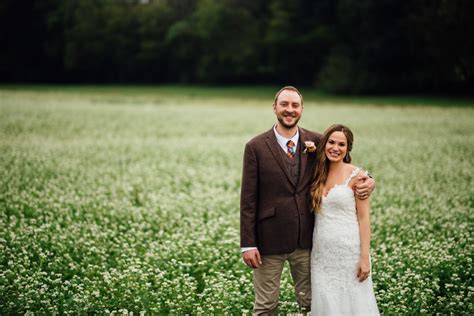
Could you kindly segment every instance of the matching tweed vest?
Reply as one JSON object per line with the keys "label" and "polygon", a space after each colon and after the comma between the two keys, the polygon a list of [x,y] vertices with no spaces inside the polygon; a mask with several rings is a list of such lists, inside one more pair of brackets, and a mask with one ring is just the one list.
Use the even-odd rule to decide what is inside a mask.
{"label": "matching tweed vest", "polygon": [[[295,155],[295,156],[293,160],[288,157],[286,153],[282,149],[280,152],[283,156],[283,160],[288,171],[294,183],[297,184],[299,179],[299,174],[301,159],[302,152],[300,149],[301,142],[299,142]],[[297,233],[299,236],[300,232],[300,225],[299,223],[297,230]],[[298,214],[298,220],[300,221],[298,210],[294,210],[295,213]],[[300,242],[300,238],[298,238],[298,247],[301,248]]]}
{"label": "matching tweed vest", "polygon": [[294,182],[294,183],[298,183],[300,166],[301,154],[300,145],[301,147],[301,141],[300,141],[297,147],[297,148],[294,159],[292,161],[283,150],[280,150],[281,155],[283,156],[283,160],[285,163],[286,168],[292,178]]}

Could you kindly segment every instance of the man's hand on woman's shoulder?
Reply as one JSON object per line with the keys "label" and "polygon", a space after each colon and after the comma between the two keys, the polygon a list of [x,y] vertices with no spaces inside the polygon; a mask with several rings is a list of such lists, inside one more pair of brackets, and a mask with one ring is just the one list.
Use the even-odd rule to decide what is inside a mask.
{"label": "man's hand on woman's shoulder", "polygon": [[361,172],[357,177],[357,180],[354,188],[355,194],[359,199],[364,200],[362,199],[367,199],[371,195],[375,188],[375,180],[371,177],[368,176],[367,172],[363,171],[365,172]]}

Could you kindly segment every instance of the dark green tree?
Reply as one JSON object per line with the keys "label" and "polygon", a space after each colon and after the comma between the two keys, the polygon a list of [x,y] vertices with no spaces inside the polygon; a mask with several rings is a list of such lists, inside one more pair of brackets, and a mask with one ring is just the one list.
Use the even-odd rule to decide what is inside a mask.
{"label": "dark green tree", "polygon": [[473,45],[474,32],[471,24],[467,22],[469,12],[473,12],[473,3],[468,1],[407,1],[385,0],[381,1],[369,0],[343,0],[338,2],[336,22],[334,28],[335,39],[323,70],[319,74],[320,87],[331,92],[359,93],[417,92],[424,91],[436,92],[458,90],[466,90],[473,87],[472,74],[472,62],[474,54]]}
{"label": "dark green tree", "polygon": [[52,82],[172,82],[221,84],[244,83],[269,83],[305,85],[314,85],[327,91],[341,93],[444,92],[472,91],[474,87],[474,27],[470,16],[474,9],[474,2],[467,0],[409,0],[401,2],[397,0],[297,0],[293,1],[275,0],[114,0],[24,1],[2,0],[0,6],[0,81]]}

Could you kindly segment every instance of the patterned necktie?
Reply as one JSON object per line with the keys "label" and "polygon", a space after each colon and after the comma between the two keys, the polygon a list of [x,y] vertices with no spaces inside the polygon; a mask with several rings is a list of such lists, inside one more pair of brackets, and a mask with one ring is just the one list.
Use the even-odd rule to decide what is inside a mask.
{"label": "patterned necktie", "polygon": [[286,145],[287,145],[287,156],[292,160],[293,160],[295,156],[295,152],[294,148],[295,144],[292,140],[289,140]]}

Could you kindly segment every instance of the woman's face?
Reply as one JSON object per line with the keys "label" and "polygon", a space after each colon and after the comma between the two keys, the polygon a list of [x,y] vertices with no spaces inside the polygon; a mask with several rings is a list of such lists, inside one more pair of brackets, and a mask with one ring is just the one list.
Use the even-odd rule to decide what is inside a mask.
{"label": "woman's face", "polygon": [[342,131],[334,131],[330,136],[326,144],[325,149],[325,153],[327,158],[332,162],[337,162],[342,161],[345,156],[347,152],[347,139],[345,135]]}

